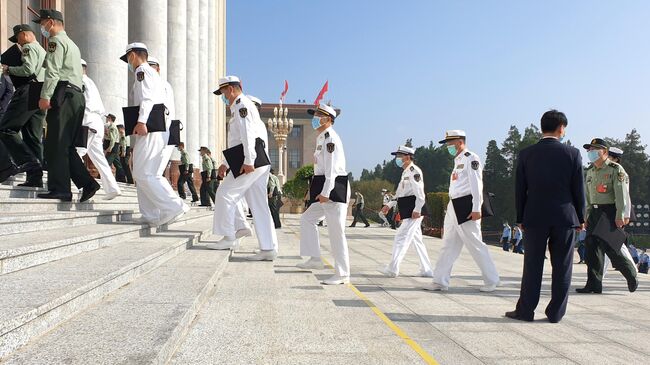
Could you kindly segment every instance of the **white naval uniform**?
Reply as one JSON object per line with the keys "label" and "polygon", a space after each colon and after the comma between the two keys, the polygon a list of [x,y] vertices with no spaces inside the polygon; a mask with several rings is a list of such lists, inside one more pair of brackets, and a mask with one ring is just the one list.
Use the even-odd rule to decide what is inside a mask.
{"label": "white naval uniform", "polygon": [[[391,200],[392,200],[389,194],[387,193],[383,195],[383,201],[382,208],[391,204]],[[381,209],[378,213],[379,217],[384,221],[384,225],[388,226],[390,224],[389,223],[385,215]]]}
{"label": "white naval uniform", "polygon": [[[335,262],[334,267],[337,275],[341,277],[350,277],[349,255],[347,241],[345,234],[346,219],[350,193],[349,186],[345,204],[331,201],[324,203],[316,202],[310,205],[308,209],[301,215],[300,238],[300,256],[321,257],[320,245],[317,224],[325,218],[327,222],[332,254]],[[329,127],[318,135],[314,157],[314,175],[325,175],[325,181],[323,189],[320,194],[325,197],[329,197],[332,190],[337,176],[347,175],[345,155],[342,141],[333,128]],[[328,151],[326,146],[330,143],[334,144],[333,152]]]}
{"label": "white naval uniform", "polygon": [[[189,207],[175,194],[170,184],[160,173],[163,156],[163,151],[167,144],[169,133],[169,120],[167,120],[167,132],[153,132],[143,136],[134,136],[133,151],[133,177],[136,182],[138,201],[143,219],[153,224],[166,221],[178,215],[183,211],[189,211]],[[135,70],[136,78],[133,88],[133,103],[140,106],[138,121],[145,124],[154,105],[166,102],[164,84],[157,72],[148,63],[144,63]],[[142,72],[143,78],[139,82],[137,75]]]}
{"label": "white naval uniform", "polygon": [[[167,128],[168,130],[172,120],[176,119],[175,114],[175,104],[174,93],[171,85],[168,81],[163,81],[165,88],[165,105],[167,109],[168,113],[167,118]],[[163,151],[163,156],[161,160],[161,165],[159,169],[159,174],[163,175],[166,168],[168,164],[172,154],[175,146],[171,145],[167,145],[167,140],[165,140],[165,147]]]}
{"label": "white naval uniform", "polygon": [[[415,219],[411,218],[405,218],[398,229],[395,236],[391,261],[387,269],[398,276],[400,265],[406,254],[411,243],[414,243],[420,262],[420,272],[429,276],[432,274],[432,270],[430,260],[425,246],[423,242],[421,226],[423,216]],[[412,162],[403,171],[396,193],[396,198],[412,196],[416,197],[414,212],[421,212],[426,200],[424,189],[423,176],[421,169]],[[395,201],[389,203],[389,207],[395,207],[398,203]]]}
{"label": "white naval uniform", "polygon": [[482,240],[481,225],[481,220],[474,221],[470,220],[459,226],[451,200],[472,194],[473,205],[472,212],[480,212],[483,201],[482,191],[483,187],[482,178],[482,167],[478,155],[465,149],[454,160],[454,167],[450,180],[449,195],[450,199],[444,221],[443,245],[434,270],[433,282],[444,287],[449,286],[452,267],[459,255],[464,244],[482,273],[485,285],[499,285],[499,276],[486,245]]}
{"label": "white naval uniform", "polygon": [[82,125],[91,128],[88,132],[87,148],[77,148],[77,152],[81,158],[87,154],[100,174],[102,186],[106,194],[122,194],[105,156],[103,147],[104,127],[104,123],[101,116],[105,114],[105,109],[98,90],[94,82],[88,76],[84,74],[82,80],[84,87],[85,109]]}
{"label": "white naval uniform", "polygon": [[[232,173],[227,174],[216,191],[213,227],[213,234],[234,239],[236,231],[245,219],[239,211],[242,207],[241,199],[245,198],[251,210],[260,249],[264,251],[278,250],[278,240],[268,205],[267,184],[271,166],[264,166],[255,169],[252,173],[241,175],[235,179]],[[253,102],[242,93],[230,107],[232,117],[229,122],[228,148],[243,144],[244,150],[244,164],[253,165],[256,158],[255,145],[256,138],[261,138],[266,144],[265,150],[268,155],[268,136],[266,127],[261,120],[257,109]],[[240,111],[246,107],[245,117],[241,116]],[[227,165],[225,159],[222,164]]]}

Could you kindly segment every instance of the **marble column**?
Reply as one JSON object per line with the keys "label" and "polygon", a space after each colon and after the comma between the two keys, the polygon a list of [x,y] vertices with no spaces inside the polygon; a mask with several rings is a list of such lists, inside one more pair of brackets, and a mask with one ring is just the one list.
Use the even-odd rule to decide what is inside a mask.
{"label": "marble column", "polygon": [[216,101],[218,101],[215,95],[210,92],[217,86],[218,79],[216,75],[217,64],[216,53],[216,34],[218,19],[216,9],[217,11],[217,5],[215,0],[209,0],[209,6],[208,43],[208,60],[207,64],[208,78],[208,102],[207,106],[208,126],[208,146],[213,152],[213,156],[217,156],[216,145]]}
{"label": "marble column", "polygon": [[[150,55],[158,58],[161,64],[161,76],[166,80],[166,69],[163,65],[167,65],[167,24],[168,20],[167,7],[167,0],[131,0],[129,3],[128,29],[129,33],[129,42],[142,42],[146,44]],[[114,20],[110,18],[104,18],[103,21],[109,24]],[[96,1],[88,2],[94,5]],[[75,5],[81,2],[75,1]],[[112,25],[109,29],[113,29]]]}
{"label": "marble column", "polygon": [[105,0],[79,1],[67,0],[64,17],[67,33],[80,49],[82,58],[88,63],[87,74],[96,83],[104,104],[107,113],[112,113],[118,117],[118,122],[122,122],[122,107],[127,106],[127,80],[128,70],[127,65],[119,59],[128,43],[128,32],[129,6],[127,0]]}
{"label": "marble column", "polygon": [[200,78],[198,86],[199,92],[199,138],[201,146],[208,146],[208,133],[208,98],[209,94],[208,87],[208,22],[211,21],[208,11],[209,11],[208,0],[199,0],[199,7],[199,68]]}
{"label": "marble column", "polygon": [[[215,43],[216,47],[216,62],[217,66],[216,75],[217,78],[222,77],[226,75],[226,0],[214,0],[216,3],[217,13],[213,15],[217,22],[216,25],[216,39]],[[216,132],[216,149],[220,151],[227,147],[226,122],[226,108],[223,102],[216,101],[216,116],[215,120]]]}
{"label": "marble column", "polygon": [[[167,71],[167,80],[171,84],[174,91],[175,100],[176,118],[180,120],[185,126],[181,133],[181,141],[187,142],[187,129],[186,96],[187,84],[186,80],[187,72],[186,61],[187,43],[187,0],[170,0],[168,4],[167,57],[167,64],[163,66]],[[175,149],[171,159],[175,160],[180,160],[180,154]]]}
{"label": "marble column", "polygon": [[199,63],[199,0],[187,0],[187,18],[186,22],[187,26],[186,57],[186,118],[185,127],[187,131],[187,135],[186,148],[195,167],[200,168],[200,162],[198,150],[200,146],[199,111],[199,84],[200,80]]}

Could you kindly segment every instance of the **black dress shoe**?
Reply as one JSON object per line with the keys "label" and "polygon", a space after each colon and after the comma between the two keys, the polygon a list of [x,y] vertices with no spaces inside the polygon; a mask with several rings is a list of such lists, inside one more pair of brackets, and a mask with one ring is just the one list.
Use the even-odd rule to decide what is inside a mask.
{"label": "black dress shoe", "polygon": [[505,315],[505,317],[517,320],[529,322],[533,322],[534,320],[534,318],[533,317],[529,318],[526,318],[522,316],[515,310],[515,311],[506,312]]}
{"label": "black dress shoe", "polygon": [[28,181],[24,183],[17,185],[20,187],[31,187],[42,188],[43,186],[43,182],[41,181]]}
{"label": "black dress shoe", "polygon": [[18,168],[20,172],[29,172],[42,171],[42,165],[37,161],[30,161],[19,166]]}
{"label": "black dress shoe", "polygon": [[43,193],[37,194],[37,197],[43,199],[57,199],[64,202],[71,202],[72,198],[72,194],[70,193],[65,194],[67,193],[47,192],[49,193]]}
{"label": "black dress shoe", "polygon": [[577,293],[588,294],[593,293],[597,294],[601,294],[603,289],[597,290],[587,286],[583,287],[585,288],[577,288],[576,291]]}
{"label": "black dress shoe", "polygon": [[634,278],[634,279],[632,282],[628,281],[628,286],[629,292],[634,292],[637,290],[639,283],[637,278]]}
{"label": "black dress shoe", "polygon": [[80,202],[85,202],[87,201],[94,196],[96,192],[100,189],[100,185],[98,183],[94,182],[89,186],[83,188],[82,195],[79,201]]}
{"label": "black dress shoe", "polygon": [[10,177],[19,173],[20,173],[19,169],[14,165],[12,164],[10,167],[4,170],[0,171],[0,183],[1,183],[5,181]]}

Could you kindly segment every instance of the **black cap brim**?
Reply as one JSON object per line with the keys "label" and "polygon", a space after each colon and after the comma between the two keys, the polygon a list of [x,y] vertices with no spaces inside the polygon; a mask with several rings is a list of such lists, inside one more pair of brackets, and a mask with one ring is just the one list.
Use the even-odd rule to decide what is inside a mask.
{"label": "black cap brim", "polygon": [[42,18],[38,18],[31,21],[35,23],[37,24],[41,24],[40,23],[42,20]]}
{"label": "black cap brim", "polygon": [[128,59],[128,53],[130,52],[127,52],[127,53],[120,57],[120,60],[125,61],[123,62],[128,63],[127,57]]}
{"label": "black cap brim", "polygon": [[13,43],[17,43],[18,41],[17,36],[15,35],[11,37],[8,40]]}
{"label": "black cap brim", "polygon": [[221,88],[218,89],[213,92],[213,94],[217,95],[221,95],[222,94],[221,89]]}
{"label": "black cap brim", "polygon": [[592,147],[594,148],[601,149],[607,149],[607,147],[603,145],[591,144],[585,144],[584,143],[583,148],[587,150]]}
{"label": "black cap brim", "polygon": [[449,138],[442,140],[438,142],[440,144],[444,144],[448,142],[449,141],[458,140],[463,138],[461,137],[452,137],[454,138]]}

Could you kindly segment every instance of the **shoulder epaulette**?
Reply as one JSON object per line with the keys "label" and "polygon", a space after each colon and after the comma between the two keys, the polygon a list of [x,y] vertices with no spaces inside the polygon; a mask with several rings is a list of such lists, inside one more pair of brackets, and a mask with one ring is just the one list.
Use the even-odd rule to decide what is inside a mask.
{"label": "shoulder epaulette", "polygon": [[472,154],[469,152],[465,152],[464,156],[465,155],[467,157],[468,157]]}

